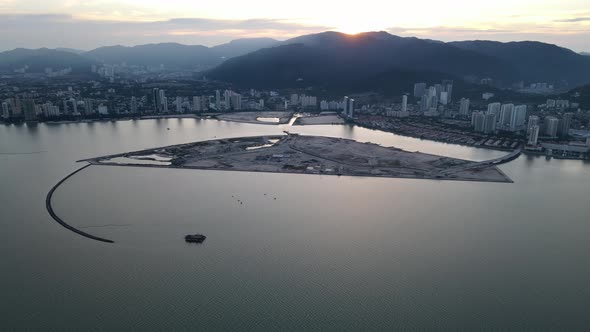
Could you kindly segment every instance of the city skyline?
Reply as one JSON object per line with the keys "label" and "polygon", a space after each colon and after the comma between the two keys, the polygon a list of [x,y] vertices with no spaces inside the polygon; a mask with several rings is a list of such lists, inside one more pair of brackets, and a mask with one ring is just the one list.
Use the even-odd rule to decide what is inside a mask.
{"label": "city skyline", "polygon": [[463,1],[404,3],[388,3],[383,1],[371,0],[360,6],[345,6],[331,1],[313,2],[306,0],[291,4],[283,4],[278,8],[267,1],[257,0],[246,2],[228,1],[221,3],[195,3],[179,0],[172,0],[165,3],[154,1],[84,1],[74,0],[26,1],[0,0],[0,30],[7,32],[0,37],[0,51],[16,48],[65,47],[87,50],[106,45],[134,45],[159,42],[175,42],[210,46],[224,43],[234,39],[252,37],[267,37],[283,40],[300,35],[332,30],[351,34],[368,31],[383,31],[402,36],[413,36],[447,41],[481,39],[503,41],[533,40],[555,44],[577,51],[590,51],[590,14],[584,1],[507,1],[503,0],[485,4]]}

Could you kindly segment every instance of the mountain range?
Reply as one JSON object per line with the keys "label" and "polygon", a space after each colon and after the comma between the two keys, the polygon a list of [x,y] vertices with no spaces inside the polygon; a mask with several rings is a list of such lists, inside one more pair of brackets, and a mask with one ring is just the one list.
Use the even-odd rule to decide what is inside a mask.
{"label": "mountain range", "polygon": [[398,37],[385,32],[371,32],[354,35],[348,35],[336,32],[325,32],[317,34],[303,36],[288,40],[275,47],[260,50],[228,60],[208,73],[209,77],[242,85],[250,85],[256,87],[291,87],[299,85],[310,86],[338,86],[354,90],[370,88],[366,83],[380,79],[403,77],[409,82],[419,80],[420,76],[438,77],[436,79],[455,78],[475,82],[483,78],[491,78],[500,86],[508,86],[517,81],[532,82],[548,82],[562,86],[574,86],[590,82],[590,58],[558,46],[536,42],[521,42],[505,43],[486,41],[443,42],[423,39]]}
{"label": "mountain range", "polygon": [[150,66],[158,66],[163,65],[168,69],[189,70],[211,68],[222,63],[226,59],[246,54],[269,46],[276,45],[278,41],[268,38],[250,38],[235,40],[228,43],[212,47],[197,45],[187,45],[172,43],[149,44],[130,47],[117,45],[98,48],[87,52],[79,50],[65,48],[49,49],[45,48],[39,49],[25,49],[21,48],[0,53],[0,71],[12,71],[28,65],[30,72],[40,72],[49,67],[56,69],[71,67],[75,70],[89,70],[91,64],[118,64],[125,63],[129,65]]}
{"label": "mountain range", "polygon": [[91,64],[109,63],[148,66],[165,66],[169,69],[202,71],[207,77],[245,87],[268,88],[316,87],[346,91],[388,90],[397,93],[402,86],[406,91],[412,82],[421,81],[433,82],[444,78],[476,83],[483,78],[492,78],[496,86],[505,87],[520,81],[527,83],[546,82],[562,87],[572,87],[590,83],[590,57],[550,44],[535,42],[512,42],[476,41],[446,42],[410,37],[400,37],[384,32],[370,32],[351,35],[330,31],[321,33],[301,36],[280,42],[269,38],[240,39],[214,47],[168,43],[141,45],[132,47],[120,46],[101,47],[87,52],[70,49],[41,49],[35,50],[19,49],[0,53],[0,71],[10,71],[28,65],[30,71],[41,71],[46,67],[57,69],[65,66],[87,71]]}

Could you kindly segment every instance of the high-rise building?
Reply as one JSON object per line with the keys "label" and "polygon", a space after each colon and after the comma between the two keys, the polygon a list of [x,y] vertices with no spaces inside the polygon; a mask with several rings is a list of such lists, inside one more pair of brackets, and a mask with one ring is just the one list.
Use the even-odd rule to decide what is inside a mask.
{"label": "high-rise building", "polygon": [[438,97],[437,90],[435,86],[431,86],[430,88],[429,86],[428,95],[430,97],[437,96],[438,99]]}
{"label": "high-rise building", "polygon": [[468,116],[469,114],[470,99],[462,98],[460,102],[460,110],[459,112],[461,116]]}
{"label": "high-rise building", "polygon": [[92,99],[88,98],[85,98],[84,101],[84,111],[86,115],[90,115],[94,113],[93,103]]}
{"label": "high-rise building", "polygon": [[502,107],[501,103],[497,102],[496,103],[492,103],[488,104],[487,110],[487,114],[495,114],[497,119],[498,120],[499,120],[501,108]]}
{"label": "high-rise building", "polygon": [[429,106],[429,109],[433,109],[431,108],[437,109],[437,108],[439,101],[438,97],[435,95],[430,97],[428,102]]}
{"label": "high-rise building", "polygon": [[441,84],[436,84],[434,85],[435,93],[436,95],[439,100],[440,100],[441,94],[443,91],[443,85]]}
{"label": "high-rise building", "polygon": [[511,115],[510,124],[510,129],[511,131],[515,131],[519,130],[522,126],[524,126],[526,120],[527,106],[525,105],[519,105],[514,108]]}
{"label": "high-rise building", "polygon": [[197,96],[193,96],[193,106],[192,108],[194,112],[200,112],[201,110],[201,98]]}
{"label": "high-rise building", "polygon": [[299,103],[299,98],[298,94],[291,94],[290,100],[290,104],[293,106],[298,105]]}
{"label": "high-rise building", "polygon": [[349,115],[348,113],[349,118],[353,118],[354,116],[355,99],[349,98],[349,104],[348,109]]}
{"label": "high-rise building", "polygon": [[424,94],[421,98],[420,106],[420,110],[423,112],[427,112],[430,107],[429,102],[430,102],[430,98],[428,95]]}
{"label": "high-rise building", "polygon": [[136,97],[132,96],[131,98],[130,107],[130,112],[133,114],[138,114],[138,108],[137,101]]}
{"label": "high-rise building", "polygon": [[7,119],[11,118],[10,117],[10,114],[9,107],[7,102],[3,102],[2,105],[2,118]]}
{"label": "high-rise building", "polygon": [[512,115],[514,109],[514,105],[512,104],[503,104],[500,111],[500,124],[503,126],[509,126],[511,121]]}
{"label": "high-rise building", "polygon": [[343,102],[343,115],[346,117],[348,117],[349,111],[348,113],[349,101],[349,97],[347,96],[345,96]]}
{"label": "high-rise building", "polygon": [[233,91],[229,90],[225,90],[223,96],[224,94],[224,110],[230,110],[231,108],[231,97],[233,93]]}
{"label": "high-rise building", "polygon": [[221,95],[220,90],[216,90],[215,101],[216,112],[217,111],[221,111]]}
{"label": "high-rise building", "polygon": [[154,112],[158,113],[161,109],[161,107],[162,101],[161,103],[159,89],[157,88],[153,88],[152,93],[152,99],[154,108]]}
{"label": "high-rise building", "polygon": [[74,115],[79,115],[78,108],[77,109],[78,104],[75,98],[71,98],[70,101],[72,105],[72,110]]}
{"label": "high-rise building", "polygon": [[528,120],[527,129],[527,135],[530,134],[531,131],[533,126],[539,126],[540,124],[540,120],[538,116],[530,116]]}
{"label": "high-rise building", "polygon": [[166,97],[165,90],[161,89],[159,89],[159,100],[162,106],[164,106],[165,103],[164,100]]}
{"label": "high-rise building", "polygon": [[24,113],[25,121],[36,121],[37,119],[36,107],[34,102],[32,99],[28,98],[23,101],[23,111]]}
{"label": "high-rise building", "polygon": [[472,115],[472,125],[474,129],[474,131],[479,132],[484,132],[485,128],[485,116],[484,112],[474,112]]}
{"label": "high-rise building", "polygon": [[544,131],[547,136],[552,137],[556,137],[557,135],[558,128],[559,124],[559,120],[557,118],[550,116],[549,116],[544,119],[544,123],[545,129]]}
{"label": "high-rise building", "polygon": [[407,112],[407,95],[403,95],[402,97],[401,112]]}
{"label": "high-rise building", "polygon": [[11,107],[12,113],[12,117],[21,118],[23,115],[22,110],[21,101],[19,96],[17,96],[11,100],[12,102]]}
{"label": "high-rise building", "polygon": [[[168,105],[168,101],[167,97],[163,96],[161,99],[162,105],[162,110],[164,113],[168,113],[169,112]],[[162,91],[161,89],[160,91]]]}
{"label": "high-rise building", "polygon": [[415,84],[414,85],[414,97],[419,98],[423,98],[421,97],[425,94],[426,88],[426,83],[417,83]]}
{"label": "high-rise building", "polygon": [[59,107],[55,106],[50,102],[48,102],[43,105],[42,106],[42,114],[46,117],[44,118],[49,118],[56,117],[60,115]]}
{"label": "high-rise building", "polygon": [[102,105],[102,104],[98,106],[98,113],[102,115],[106,115],[109,114],[108,109],[109,108],[105,105]]}
{"label": "high-rise building", "polygon": [[495,114],[485,114],[484,123],[484,133],[488,134],[496,131],[497,122]]}
{"label": "high-rise building", "polygon": [[200,99],[201,105],[201,111],[208,111],[210,107],[210,97],[206,95],[202,95]]}
{"label": "high-rise building", "polygon": [[444,90],[447,94],[447,102],[450,103],[452,102],[453,84],[453,80],[443,80],[442,82],[443,88],[443,92]]}
{"label": "high-rise building", "polygon": [[570,129],[573,116],[573,113],[565,113],[560,121],[558,129],[558,136],[561,137],[566,137],[569,135],[569,131]]}
{"label": "high-rise building", "polygon": [[231,101],[231,108],[234,110],[241,110],[242,108],[242,98],[241,94],[235,93],[231,93],[230,99]]}
{"label": "high-rise building", "polygon": [[349,118],[353,118],[354,114],[354,99],[350,98],[347,96],[344,97],[343,106],[343,110],[344,108],[343,114],[344,116]]}
{"label": "high-rise building", "polygon": [[440,94],[440,98],[439,99],[441,104],[446,105],[448,104],[448,93],[446,91],[442,91]]}
{"label": "high-rise building", "polygon": [[528,136],[528,145],[537,145],[538,141],[540,127],[537,125],[533,125],[530,130],[530,132]]}
{"label": "high-rise building", "polygon": [[183,106],[182,108],[183,101],[182,97],[177,96],[175,100],[175,107],[176,113],[183,113]]}

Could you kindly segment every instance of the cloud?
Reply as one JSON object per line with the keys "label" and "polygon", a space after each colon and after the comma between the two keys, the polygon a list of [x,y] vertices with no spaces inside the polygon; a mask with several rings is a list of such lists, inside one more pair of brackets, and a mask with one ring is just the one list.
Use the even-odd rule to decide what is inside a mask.
{"label": "cloud", "polygon": [[70,15],[62,14],[23,15],[15,14],[0,14],[0,49],[4,50],[19,47],[35,48],[40,47],[66,47],[86,49],[115,44],[130,45],[159,42],[178,42],[188,44],[217,45],[237,38],[258,37],[269,37],[284,39],[300,35],[332,29],[332,27],[317,25],[306,25],[284,19],[264,19],[232,20],[197,18],[178,18],[156,21],[136,21],[94,20],[76,18]]}
{"label": "cloud", "polygon": [[574,23],[581,22],[590,21],[590,17],[575,17],[577,18],[563,19],[559,20],[555,20],[554,22],[563,23]]}
{"label": "cloud", "polygon": [[483,34],[500,33],[511,33],[517,30],[503,29],[479,29],[464,27],[451,27],[437,26],[435,27],[423,27],[413,28],[395,27],[391,27],[387,29],[388,32],[394,34],[406,34],[411,33],[423,35],[421,34],[447,34],[452,33],[456,34],[467,33],[479,33]]}
{"label": "cloud", "polygon": [[590,40],[590,29],[582,25],[574,25],[570,26],[566,29],[561,25],[556,24],[540,25],[533,25],[526,23],[491,24],[481,24],[487,28],[457,27],[447,27],[443,26],[425,27],[392,27],[386,30],[390,33],[408,37],[413,36],[444,41],[479,40],[492,40],[504,42],[515,41],[539,41],[554,44],[572,49],[578,51],[585,51],[589,50]]}

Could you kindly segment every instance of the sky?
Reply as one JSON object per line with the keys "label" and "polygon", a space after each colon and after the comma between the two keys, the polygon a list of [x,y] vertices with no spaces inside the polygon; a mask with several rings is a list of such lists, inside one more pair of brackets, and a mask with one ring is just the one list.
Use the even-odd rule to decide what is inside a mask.
{"label": "sky", "polygon": [[0,51],[16,48],[63,47],[87,50],[106,45],[132,45],[163,42],[175,42],[212,46],[238,38],[267,37],[283,40],[300,35],[330,30],[351,33],[370,31],[386,31],[397,35],[450,41],[479,39],[505,41],[534,40],[556,44],[578,51],[590,52],[590,0],[419,0],[415,1],[365,0],[359,2],[310,0],[284,1],[254,0],[226,0],[220,1],[198,0],[0,0]]}

